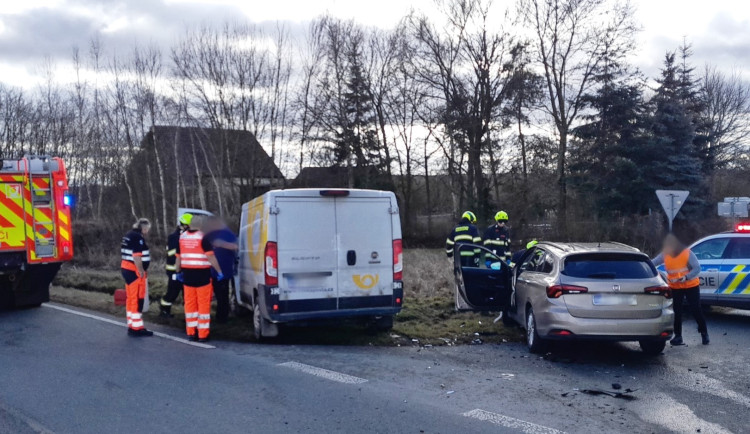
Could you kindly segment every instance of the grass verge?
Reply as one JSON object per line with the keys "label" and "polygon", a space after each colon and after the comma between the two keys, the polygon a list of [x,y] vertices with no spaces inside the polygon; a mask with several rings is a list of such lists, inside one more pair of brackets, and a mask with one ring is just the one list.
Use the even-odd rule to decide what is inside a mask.
{"label": "grass verge", "polygon": [[[405,252],[405,299],[402,311],[395,319],[393,330],[389,332],[374,332],[364,325],[350,324],[332,326],[290,327],[283,329],[279,338],[272,341],[281,344],[362,345],[392,346],[409,345],[431,345],[435,346],[480,343],[498,343],[522,340],[521,329],[504,327],[501,322],[493,323],[495,315],[455,311],[453,303],[453,278],[450,264],[440,250],[410,249]],[[126,317],[124,307],[114,305],[112,295],[116,289],[125,287],[119,270],[96,269],[77,266],[64,266],[55,280],[51,293],[52,301]],[[158,318],[158,300],[166,292],[166,276],[160,272],[152,271],[149,281],[150,309],[144,316],[146,323],[156,323],[184,330],[184,320],[181,298],[173,307],[174,319]],[[246,342],[254,342],[251,317],[232,317],[227,324],[211,323],[212,336],[218,339]]]}

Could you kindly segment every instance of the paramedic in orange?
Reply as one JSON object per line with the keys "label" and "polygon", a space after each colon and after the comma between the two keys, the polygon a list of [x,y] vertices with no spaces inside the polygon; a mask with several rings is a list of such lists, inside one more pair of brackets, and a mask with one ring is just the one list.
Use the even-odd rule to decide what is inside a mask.
{"label": "paramedic in orange", "polygon": [[205,239],[200,229],[203,220],[202,216],[193,216],[189,229],[181,234],[176,256],[176,269],[178,273],[178,280],[183,282],[184,292],[183,296],[187,335],[192,340],[203,342],[209,340],[211,303],[213,292],[211,270],[213,266],[219,280],[224,279],[220,267],[215,257],[211,243]]}
{"label": "paramedic in orange", "polygon": [[702,337],[702,345],[708,345],[710,341],[704,316],[702,311],[700,299],[699,275],[701,271],[701,265],[693,252],[679,241],[675,235],[670,234],[664,239],[663,252],[652,260],[655,266],[664,265],[667,276],[667,282],[673,294],[674,320],[675,337],[669,342],[673,345],[683,345],[682,330],[682,318],[684,299],[688,301],[691,312],[698,325],[698,330]]}
{"label": "paramedic in orange", "polygon": [[148,234],[151,225],[148,219],[141,218],[133,225],[132,229],[122,238],[121,247],[121,271],[126,284],[126,311],[128,330],[128,334],[135,337],[152,336],[153,332],[146,329],[143,322],[142,314],[147,282],[147,270],[150,263],[150,253],[144,237]]}

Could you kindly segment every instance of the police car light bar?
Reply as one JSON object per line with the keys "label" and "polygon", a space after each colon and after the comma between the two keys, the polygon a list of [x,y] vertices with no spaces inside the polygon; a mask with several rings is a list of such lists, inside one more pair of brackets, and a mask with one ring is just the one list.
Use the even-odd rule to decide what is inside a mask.
{"label": "police car light bar", "polygon": [[750,223],[739,223],[741,224],[737,224],[735,228],[735,232],[748,233],[750,233]]}

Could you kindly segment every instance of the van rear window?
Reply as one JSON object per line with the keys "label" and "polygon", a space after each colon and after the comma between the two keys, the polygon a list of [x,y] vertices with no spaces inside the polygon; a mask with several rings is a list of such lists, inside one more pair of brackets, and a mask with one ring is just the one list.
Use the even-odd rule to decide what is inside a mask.
{"label": "van rear window", "polygon": [[642,255],[625,254],[617,253],[592,253],[586,254],[571,255],[565,258],[562,274],[566,276],[578,278],[601,279],[607,280],[612,279],[634,279],[651,278],[656,276],[657,272],[650,260],[646,257]]}

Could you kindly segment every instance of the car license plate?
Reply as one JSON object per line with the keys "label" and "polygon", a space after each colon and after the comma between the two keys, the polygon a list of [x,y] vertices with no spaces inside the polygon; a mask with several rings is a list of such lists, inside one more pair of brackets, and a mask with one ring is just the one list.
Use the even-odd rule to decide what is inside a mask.
{"label": "car license plate", "polygon": [[614,294],[594,294],[592,300],[594,305],[602,306],[625,305],[635,306],[637,303],[636,295]]}

